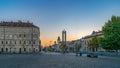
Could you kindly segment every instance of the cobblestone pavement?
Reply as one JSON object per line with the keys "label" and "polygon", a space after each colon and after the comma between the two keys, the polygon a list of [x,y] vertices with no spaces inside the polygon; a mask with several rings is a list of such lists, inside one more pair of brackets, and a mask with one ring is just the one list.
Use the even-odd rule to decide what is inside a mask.
{"label": "cobblestone pavement", "polygon": [[94,58],[90,58],[83,56],[82,57],[69,54],[62,54],[52,53],[54,54],[50,53],[51,54],[47,53],[43,53],[45,54],[22,54],[6,55],[0,55],[0,68],[120,68],[120,58],[118,57],[102,57]]}

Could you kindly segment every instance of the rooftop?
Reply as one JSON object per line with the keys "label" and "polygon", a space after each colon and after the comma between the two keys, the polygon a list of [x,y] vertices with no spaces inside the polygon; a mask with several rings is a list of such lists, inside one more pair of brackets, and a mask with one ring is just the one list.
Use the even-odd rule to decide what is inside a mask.
{"label": "rooftop", "polygon": [[97,31],[93,31],[91,35],[88,35],[83,38],[85,39],[90,38],[95,36],[98,35],[103,35],[102,31],[98,31],[97,33]]}
{"label": "rooftop", "polygon": [[32,23],[28,22],[17,21],[19,22],[10,22],[2,21],[1,23],[0,21],[0,26],[4,26],[15,27],[33,27],[40,28],[36,26]]}

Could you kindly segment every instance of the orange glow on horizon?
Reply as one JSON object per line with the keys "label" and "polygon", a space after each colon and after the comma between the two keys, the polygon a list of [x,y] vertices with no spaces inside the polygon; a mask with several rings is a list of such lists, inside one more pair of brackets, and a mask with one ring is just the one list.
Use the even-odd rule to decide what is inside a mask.
{"label": "orange glow on horizon", "polygon": [[[55,40],[57,44],[57,35],[52,35],[54,36],[46,36],[48,37],[44,36],[44,38],[42,35],[41,40],[41,45],[44,47],[49,46],[55,43],[54,42]],[[85,31],[83,33],[79,33],[67,34],[67,41],[70,41],[79,39],[87,35],[91,34],[92,31],[87,31],[89,32]],[[62,37],[59,38],[62,40]]]}
{"label": "orange glow on horizon", "polygon": [[[50,41],[49,40],[45,40],[45,38],[42,42],[42,45],[43,47],[50,46],[55,43],[54,42],[55,40],[57,44],[57,40],[54,39]],[[69,38],[68,36],[67,41],[69,41],[76,40],[82,38],[80,37],[73,37]]]}

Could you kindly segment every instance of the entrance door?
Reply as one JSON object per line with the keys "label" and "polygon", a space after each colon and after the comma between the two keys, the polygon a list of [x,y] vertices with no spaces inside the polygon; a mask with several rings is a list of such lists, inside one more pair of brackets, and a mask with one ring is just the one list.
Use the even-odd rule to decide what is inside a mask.
{"label": "entrance door", "polygon": [[19,48],[19,52],[21,55],[21,48]]}
{"label": "entrance door", "polygon": [[1,52],[3,52],[3,48],[2,47]]}
{"label": "entrance door", "polygon": [[8,52],[8,48],[6,48],[6,52]]}

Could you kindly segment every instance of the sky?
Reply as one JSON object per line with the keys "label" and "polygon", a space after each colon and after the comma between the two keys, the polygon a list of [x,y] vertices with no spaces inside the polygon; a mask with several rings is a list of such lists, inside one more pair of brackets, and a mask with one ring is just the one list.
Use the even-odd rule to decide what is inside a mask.
{"label": "sky", "polygon": [[64,28],[67,32],[67,41],[69,41],[79,39],[87,35],[91,34],[94,29],[96,31],[101,30],[101,29],[105,22],[106,22],[110,19],[112,15],[119,16],[120,16],[120,0],[0,0],[0,21],[16,21],[21,20],[25,22],[29,20],[31,22],[36,25],[40,28],[40,38],[43,46],[45,46],[52,45],[50,44],[57,40],[57,37],[62,35],[62,30],[64,30]]}

